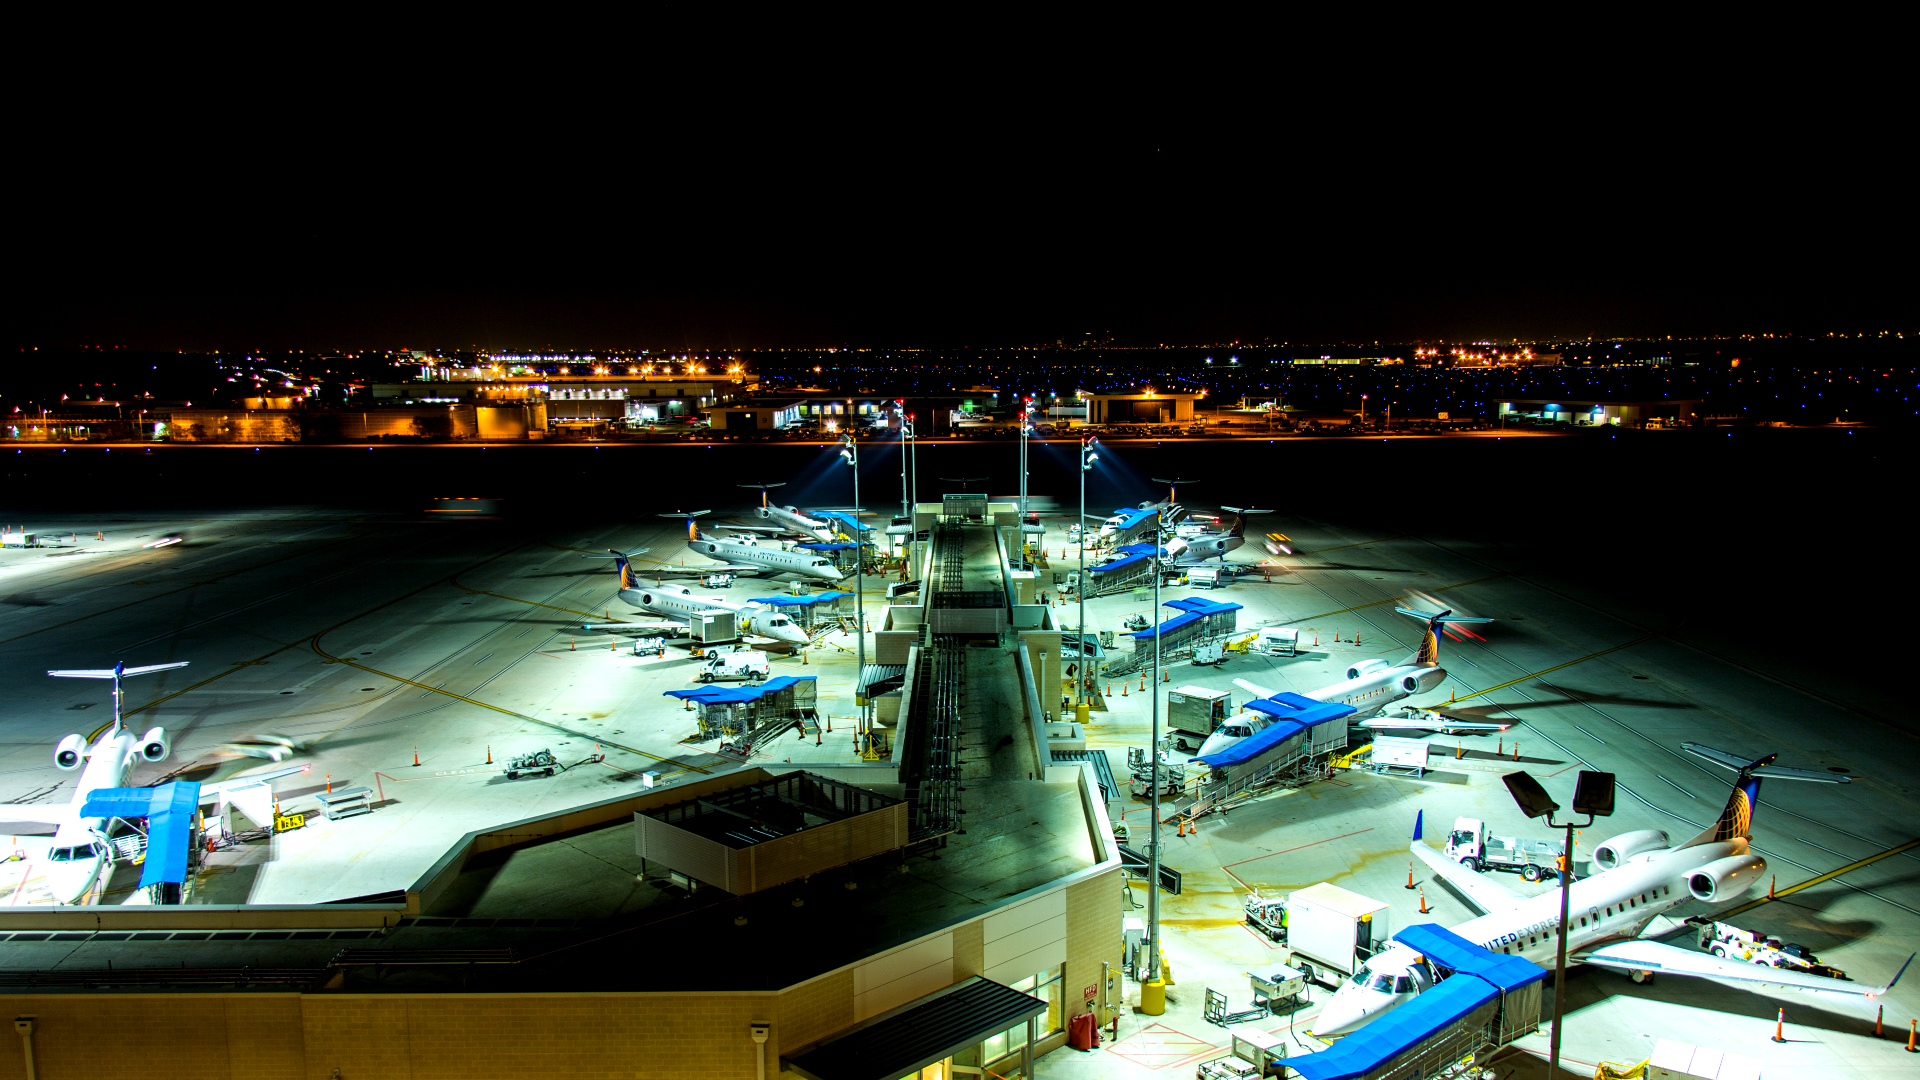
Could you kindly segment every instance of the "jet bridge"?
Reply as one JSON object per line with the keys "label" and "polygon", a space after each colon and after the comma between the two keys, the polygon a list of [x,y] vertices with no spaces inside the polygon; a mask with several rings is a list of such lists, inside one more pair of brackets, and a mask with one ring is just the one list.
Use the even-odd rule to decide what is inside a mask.
{"label": "jet bridge", "polygon": [[[811,630],[815,622],[824,618],[829,619],[837,618],[840,610],[839,601],[854,594],[846,591],[828,591],[803,596],[789,595],[755,598],[750,598],[750,602],[778,609],[789,614],[801,627]],[[829,605],[825,610],[821,610],[820,605]]]}
{"label": "jet bridge", "polygon": [[689,689],[664,691],[664,695],[694,704],[700,739],[725,738],[730,748],[750,753],[753,742],[759,737],[776,735],[792,725],[815,722],[817,718],[816,698],[817,676],[777,676],[755,686],[722,687],[711,684]]}
{"label": "jet bridge", "polygon": [[1346,745],[1347,719],[1358,711],[1351,705],[1322,702],[1295,693],[1283,692],[1271,698],[1247,702],[1246,709],[1271,717],[1270,725],[1214,754],[1193,758],[1190,764],[1207,765],[1210,774],[1201,784],[1198,799],[1174,813],[1194,817],[1220,807],[1227,800],[1268,782],[1297,782],[1313,778],[1324,770],[1326,756]]}
{"label": "jet bridge", "polygon": [[1361,1027],[1328,1050],[1286,1060],[1287,1075],[1313,1080],[1416,1080],[1454,1071],[1462,1060],[1502,1047],[1536,1030],[1540,1017],[1545,969],[1519,957],[1493,953],[1435,924],[1421,924],[1404,929],[1393,939],[1420,952],[1441,978],[1435,986]]}
{"label": "jet bridge", "polygon": [[1243,609],[1243,605],[1197,597],[1188,597],[1164,602],[1162,606],[1173,609],[1178,613],[1157,626],[1130,634],[1136,651],[1150,650],[1153,639],[1159,636],[1163,660],[1173,649],[1190,648],[1201,643],[1230,636],[1237,631],[1237,612]]}

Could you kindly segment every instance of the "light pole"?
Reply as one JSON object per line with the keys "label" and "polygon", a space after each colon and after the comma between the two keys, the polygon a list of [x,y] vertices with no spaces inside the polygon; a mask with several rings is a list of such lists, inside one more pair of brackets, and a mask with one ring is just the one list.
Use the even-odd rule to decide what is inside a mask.
{"label": "light pole", "polygon": [[1561,808],[1530,773],[1522,772],[1506,773],[1501,779],[1526,817],[1546,819],[1547,826],[1565,829],[1565,842],[1560,870],[1560,906],[1554,988],[1555,994],[1550,1033],[1549,1076],[1557,1076],[1561,1043],[1573,855],[1573,829],[1591,826],[1596,817],[1612,815],[1615,799],[1615,774],[1582,770],[1578,773],[1573,801],[1573,813],[1587,815],[1584,823],[1552,821],[1551,815]]}
{"label": "light pole", "polygon": [[864,676],[865,661],[864,644],[865,629],[863,608],[864,548],[859,520],[860,504],[857,445],[850,431],[843,438],[843,444],[840,454],[852,470],[854,500],[852,509],[853,523],[853,535],[856,551],[855,579],[853,589],[856,600],[857,667],[855,679],[855,692],[856,706],[864,712],[866,701],[861,680]]}
{"label": "light pole", "polygon": [[1093,448],[1097,440],[1090,436],[1083,439],[1080,466],[1080,509],[1078,554],[1079,564],[1075,590],[1078,604],[1076,651],[1081,669],[1076,688],[1076,720],[1083,725],[1088,721],[1089,715],[1086,688],[1093,675],[1089,666],[1085,624],[1085,589],[1087,585],[1085,555],[1086,533],[1086,474],[1098,459],[1098,454]]}
{"label": "light pole", "polygon": [[1163,512],[1156,509],[1155,550],[1149,557],[1153,570],[1153,611],[1149,621],[1153,628],[1153,650],[1154,662],[1151,679],[1149,763],[1151,767],[1148,923],[1146,944],[1152,978],[1161,978],[1159,909],[1161,828],[1159,783],[1161,772],[1158,744],[1160,737],[1160,697],[1158,689],[1160,682],[1161,636],[1157,620],[1162,572],[1159,541]]}

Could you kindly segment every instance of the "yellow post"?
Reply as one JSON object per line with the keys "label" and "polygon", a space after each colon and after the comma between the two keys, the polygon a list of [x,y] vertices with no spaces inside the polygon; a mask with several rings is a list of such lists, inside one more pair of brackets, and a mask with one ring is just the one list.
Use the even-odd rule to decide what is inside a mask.
{"label": "yellow post", "polygon": [[1148,979],[1141,984],[1140,1008],[1142,1013],[1148,1015],[1162,1015],[1166,1012],[1165,984],[1162,979]]}

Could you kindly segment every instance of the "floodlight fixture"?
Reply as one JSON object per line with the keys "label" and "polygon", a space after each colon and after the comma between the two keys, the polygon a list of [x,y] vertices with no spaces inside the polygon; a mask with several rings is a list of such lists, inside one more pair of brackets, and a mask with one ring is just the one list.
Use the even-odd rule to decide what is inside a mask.
{"label": "floodlight fixture", "polygon": [[1560,808],[1534,776],[1522,771],[1504,774],[1501,778],[1521,810],[1529,818],[1547,817]]}
{"label": "floodlight fixture", "polygon": [[1581,770],[1578,774],[1572,807],[1575,813],[1593,818],[1611,816],[1615,807],[1615,777],[1613,773]]}

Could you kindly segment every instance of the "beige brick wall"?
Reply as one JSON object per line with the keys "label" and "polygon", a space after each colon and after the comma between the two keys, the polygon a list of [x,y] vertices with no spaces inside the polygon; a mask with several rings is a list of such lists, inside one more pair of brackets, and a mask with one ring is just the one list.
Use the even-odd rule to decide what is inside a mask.
{"label": "beige brick wall", "polygon": [[[1067,906],[1068,941],[1065,979],[1066,1011],[1069,1016],[1085,1011],[1100,1000],[1101,962],[1106,960],[1116,974],[1120,970],[1123,956],[1122,925],[1124,914],[1118,901],[1124,875],[1117,869],[1068,887]],[[1089,985],[1097,988],[1091,1002],[1083,1001],[1083,992]]]}

